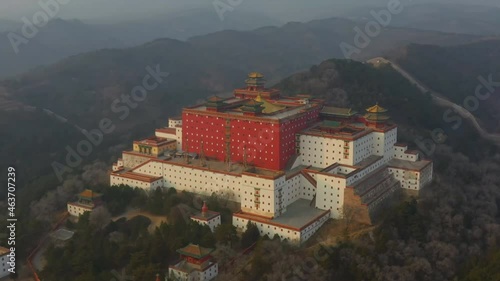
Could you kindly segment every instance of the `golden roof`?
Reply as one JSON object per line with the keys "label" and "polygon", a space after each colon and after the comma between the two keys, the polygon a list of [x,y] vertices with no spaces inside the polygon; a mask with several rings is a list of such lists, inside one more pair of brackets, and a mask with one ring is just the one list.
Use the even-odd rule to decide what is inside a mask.
{"label": "golden roof", "polygon": [[248,77],[249,78],[263,78],[264,76],[264,75],[258,72],[253,72],[249,74]]}
{"label": "golden roof", "polygon": [[87,189],[86,190],[80,193],[79,196],[82,197],[91,198],[95,198],[101,196],[101,195],[102,194],[98,193],[91,191],[93,190]]}
{"label": "golden roof", "polygon": [[387,112],[387,109],[384,108],[378,105],[378,102],[377,104],[373,106],[366,109],[367,112],[372,113],[383,113]]}
{"label": "golden roof", "polygon": [[262,103],[262,107],[264,108],[263,113],[273,113],[282,110],[286,108],[285,106],[281,106],[273,104],[267,101],[261,97],[260,92],[257,97],[255,99],[256,102]]}

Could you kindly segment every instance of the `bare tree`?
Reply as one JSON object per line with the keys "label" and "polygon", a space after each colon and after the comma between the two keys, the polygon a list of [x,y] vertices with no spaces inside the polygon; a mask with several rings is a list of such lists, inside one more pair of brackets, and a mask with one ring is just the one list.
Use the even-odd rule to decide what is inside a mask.
{"label": "bare tree", "polygon": [[92,211],[89,218],[89,223],[94,226],[98,229],[101,229],[108,225],[111,220],[111,215],[107,209],[107,208],[103,206],[99,206]]}

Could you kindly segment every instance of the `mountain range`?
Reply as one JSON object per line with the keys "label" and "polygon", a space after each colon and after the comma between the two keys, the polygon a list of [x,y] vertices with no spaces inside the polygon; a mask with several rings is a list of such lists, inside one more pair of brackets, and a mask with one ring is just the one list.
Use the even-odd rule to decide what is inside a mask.
{"label": "mountain range", "polygon": [[[174,12],[159,14],[143,19],[130,19],[112,23],[101,23],[90,21],[53,19],[45,26],[40,28],[36,35],[25,44],[20,42],[16,52],[9,36],[13,32],[20,36],[23,23],[10,20],[0,20],[0,61],[4,62],[0,67],[0,77],[6,77],[22,73],[40,65],[49,65],[69,56],[105,48],[122,48],[138,46],[159,38],[168,38],[186,41],[193,37],[224,30],[252,30],[266,26],[274,30],[285,23],[265,13],[250,9],[236,9],[224,13],[222,20],[213,7],[209,7],[188,9]],[[402,13],[393,16],[389,26],[403,28],[409,32],[408,36],[401,34],[401,39],[410,42],[435,43],[428,40],[421,41],[422,31],[419,37],[414,37],[415,29],[475,35],[497,35],[500,25],[497,15],[498,7],[464,6],[449,4],[424,4],[405,7]],[[349,17],[349,21],[340,22],[337,28],[330,27],[331,33],[323,36],[330,37],[340,34],[349,35],[348,42],[352,42],[355,35],[354,27],[364,28],[367,21],[374,19],[369,11],[379,11],[381,7],[357,9],[341,16]],[[325,18],[340,13],[326,4],[323,14]],[[321,26],[326,20],[319,20],[301,24],[305,27],[312,27],[316,21]],[[431,31],[428,36],[436,36]],[[385,33],[377,37],[383,37]],[[445,35],[443,41],[447,40]]]}
{"label": "mountain range", "polygon": [[[405,5],[400,14],[392,14],[389,22],[389,26],[425,30],[439,31],[449,33],[471,34],[475,35],[494,36],[500,35],[500,16],[500,7],[484,6],[473,4],[466,5],[455,3],[420,3],[406,6]],[[360,8],[354,9],[343,15],[352,20],[363,22],[374,20],[374,18],[371,12],[380,12],[380,8],[374,6],[370,8]]]}

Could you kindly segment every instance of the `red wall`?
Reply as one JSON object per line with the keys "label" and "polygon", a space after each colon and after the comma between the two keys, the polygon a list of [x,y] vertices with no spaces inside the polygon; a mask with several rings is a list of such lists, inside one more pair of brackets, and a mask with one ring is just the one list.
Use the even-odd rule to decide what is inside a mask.
{"label": "red wall", "polygon": [[182,133],[183,145],[183,150],[189,152],[200,153],[201,149],[201,143],[203,142],[205,156],[223,161],[224,159],[226,149],[224,144],[225,130],[225,120],[222,118],[218,118],[210,116],[206,116],[199,114],[187,113],[183,113],[183,129]]}
{"label": "red wall", "polygon": [[231,157],[232,161],[243,162],[244,155],[246,150],[247,163],[260,167],[276,170],[280,170],[279,155],[279,129],[278,124],[264,122],[243,120],[232,120],[231,137]]}
{"label": "red wall", "polygon": [[[291,120],[283,121],[279,124],[264,121],[243,120],[235,119],[236,116],[231,116],[230,125],[231,142],[230,149],[232,162],[243,162],[245,152],[246,150],[247,163],[260,167],[273,170],[280,170],[284,169],[288,161],[295,153],[295,147],[296,133],[306,128],[318,119],[319,113],[319,109],[305,113]],[[226,122],[226,118],[222,117],[208,116],[201,113],[185,113],[183,115],[183,150],[190,152],[200,153],[201,140],[203,140],[205,156],[223,161],[225,160],[226,150],[225,142]]]}

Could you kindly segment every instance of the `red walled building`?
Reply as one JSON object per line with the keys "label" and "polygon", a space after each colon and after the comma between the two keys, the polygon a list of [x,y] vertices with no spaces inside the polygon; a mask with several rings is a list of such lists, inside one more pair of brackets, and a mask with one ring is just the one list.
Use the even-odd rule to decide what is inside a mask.
{"label": "red walled building", "polygon": [[247,87],[234,90],[234,97],[229,98],[211,97],[205,104],[183,109],[182,126],[183,151],[202,154],[206,157],[226,161],[244,163],[258,167],[274,170],[283,170],[296,151],[295,144],[296,133],[308,127],[317,121],[323,104],[322,100],[311,99],[309,96],[281,97],[279,91],[275,89],[267,89],[263,86],[265,82],[262,75],[258,73],[251,73],[246,81]]}

